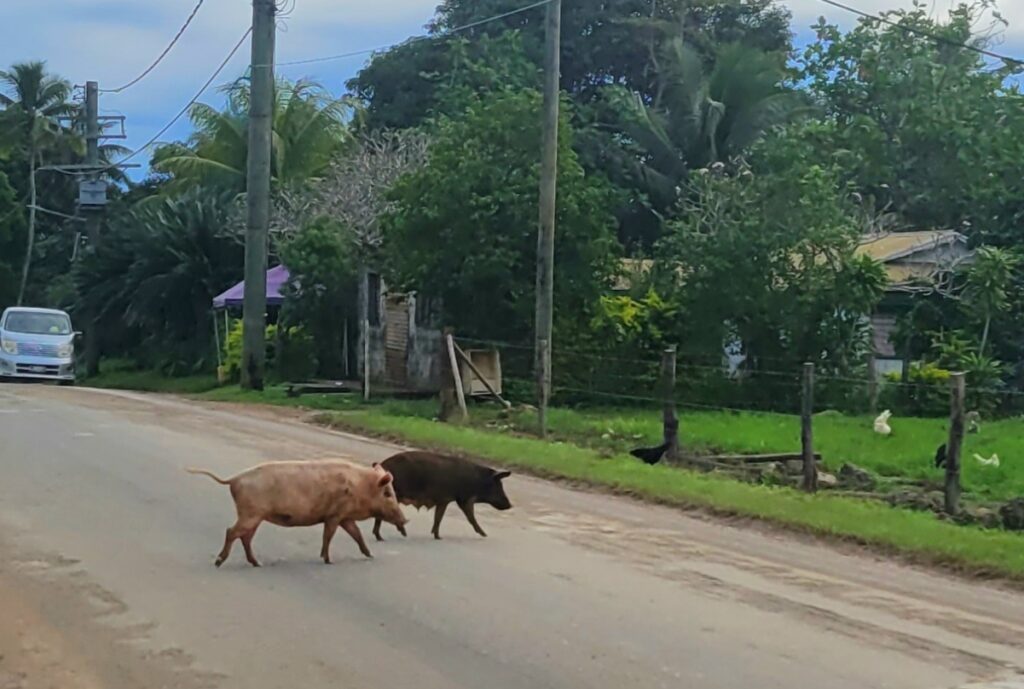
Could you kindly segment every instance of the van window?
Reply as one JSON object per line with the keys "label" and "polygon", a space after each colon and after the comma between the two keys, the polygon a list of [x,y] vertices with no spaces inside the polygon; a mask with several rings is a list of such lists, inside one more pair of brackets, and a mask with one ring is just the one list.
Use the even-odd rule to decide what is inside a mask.
{"label": "van window", "polygon": [[9,332],[43,335],[71,335],[71,324],[69,318],[62,314],[21,312],[13,312],[8,315],[4,328]]}

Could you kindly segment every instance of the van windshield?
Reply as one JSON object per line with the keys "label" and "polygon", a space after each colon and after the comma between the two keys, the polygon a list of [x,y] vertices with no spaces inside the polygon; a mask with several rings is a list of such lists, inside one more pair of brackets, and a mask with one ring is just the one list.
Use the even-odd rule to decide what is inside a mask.
{"label": "van windshield", "polygon": [[67,335],[71,334],[71,324],[69,319],[66,315],[49,313],[15,312],[9,314],[4,327],[7,331],[28,334]]}

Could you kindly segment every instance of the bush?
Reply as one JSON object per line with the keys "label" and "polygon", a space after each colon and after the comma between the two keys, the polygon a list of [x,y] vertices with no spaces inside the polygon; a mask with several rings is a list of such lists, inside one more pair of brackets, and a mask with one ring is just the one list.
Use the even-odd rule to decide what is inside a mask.
{"label": "bush", "polygon": [[886,376],[879,397],[879,407],[892,409],[902,415],[917,416],[941,416],[949,412],[949,387],[950,371],[933,363],[915,362],[910,365],[907,384],[902,384],[900,374],[891,373]]}

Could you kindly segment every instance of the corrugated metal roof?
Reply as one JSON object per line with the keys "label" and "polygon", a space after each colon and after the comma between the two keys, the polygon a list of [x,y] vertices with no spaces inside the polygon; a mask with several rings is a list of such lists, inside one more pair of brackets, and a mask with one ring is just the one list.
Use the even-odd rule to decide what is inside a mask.
{"label": "corrugated metal roof", "polygon": [[958,232],[951,230],[932,230],[926,231],[896,232],[864,237],[855,251],[856,255],[867,255],[883,263],[921,251],[956,242],[960,242],[966,245],[966,237]]}

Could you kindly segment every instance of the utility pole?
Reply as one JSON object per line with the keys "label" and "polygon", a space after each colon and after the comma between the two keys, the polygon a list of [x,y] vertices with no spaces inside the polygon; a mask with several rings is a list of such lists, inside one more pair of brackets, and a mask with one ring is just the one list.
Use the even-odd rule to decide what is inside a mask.
{"label": "utility pole", "polygon": [[560,30],[561,0],[549,0],[546,13],[545,78],[543,97],[542,146],[540,180],[536,294],[535,346],[538,401],[538,420],[542,437],[547,435],[547,410],[551,389],[551,363],[553,316],[554,241],[556,219],[557,162],[560,82]]}
{"label": "utility pole", "polygon": [[[99,118],[98,98],[99,92],[97,81],[87,81],[85,91],[85,122],[86,156],[85,163],[90,171],[86,178],[95,183],[101,179],[97,171],[99,167],[99,141],[101,133]],[[100,356],[99,325],[95,314],[87,312],[88,326],[85,331],[85,359],[87,376],[96,376],[100,371]],[[90,251],[98,251],[100,239],[100,230],[101,218],[99,210],[95,210],[87,215],[86,225]]]}
{"label": "utility pole", "polygon": [[245,246],[242,360],[241,383],[244,389],[262,390],[264,383],[265,353],[266,279],[269,221],[272,120],[274,81],[273,65],[275,48],[276,8],[275,0],[252,0],[251,82],[247,171],[247,228]]}

